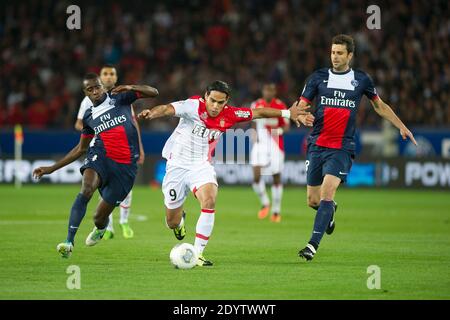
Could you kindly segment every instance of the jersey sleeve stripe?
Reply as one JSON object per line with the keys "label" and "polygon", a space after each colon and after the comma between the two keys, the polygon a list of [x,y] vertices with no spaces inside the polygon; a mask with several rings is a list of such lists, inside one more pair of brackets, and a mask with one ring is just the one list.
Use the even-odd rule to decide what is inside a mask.
{"label": "jersey sleeve stripe", "polygon": [[370,100],[374,101],[378,99],[380,99],[378,95],[374,95],[376,96],[371,97]]}
{"label": "jersey sleeve stripe", "polygon": [[85,133],[81,134],[81,137],[86,138],[92,138],[95,136],[92,134],[83,134]]}

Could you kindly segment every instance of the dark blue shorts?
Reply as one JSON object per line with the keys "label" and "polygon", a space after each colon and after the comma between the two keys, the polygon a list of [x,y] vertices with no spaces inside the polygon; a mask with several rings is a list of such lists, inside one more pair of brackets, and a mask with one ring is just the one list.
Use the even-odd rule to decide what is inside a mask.
{"label": "dark blue shorts", "polygon": [[307,185],[312,186],[318,186],[322,184],[324,176],[328,174],[338,177],[345,183],[353,162],[354,155],[344,150],[315,146],[312,150],[308,148],[306,164],[307,178]]}
{"label": "dark blue shorts", "polygon": [[101,196],[103,200],[112,205],[117,206],[123,201],[131,190],[133,186],[137,171],[137,163],[128,164],[124,164],[116,162],[108,158],[103,154],[94,150],[89,150],[88,154],[83,166],[79,169],[82,175],[84,170],[90,168],[97,172],[101,179],[101,183],[99,190]]}

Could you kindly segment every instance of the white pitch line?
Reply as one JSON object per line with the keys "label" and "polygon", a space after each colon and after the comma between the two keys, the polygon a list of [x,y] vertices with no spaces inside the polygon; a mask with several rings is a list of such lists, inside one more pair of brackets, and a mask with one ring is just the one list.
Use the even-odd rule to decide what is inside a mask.
{"label": "white pitch line", "polygon": [[67,220],[0,220],[0,225],[18,225],[37,224],[50,224],[63,223],[67,223]]}
{"label": "white pitch line", "polygon": [[131,219],[138,221],[142,222],[140,221],[144,221],[148,220],[148,217],[144,215],[135,214],[131,214],[129,218],[133,218]]}
{"label": "white pitch line", "polygon": [[[38,225],[45,225],[56,224],[67,223],[67,220],[41,220],[37,219],[35,220],[0,220],[0,225],[26,225],[31,224]],[[148,216],[135,214],[134,215],[130,215],[129,219],[135,220],[139,222],[142,222],[148,220]]]}

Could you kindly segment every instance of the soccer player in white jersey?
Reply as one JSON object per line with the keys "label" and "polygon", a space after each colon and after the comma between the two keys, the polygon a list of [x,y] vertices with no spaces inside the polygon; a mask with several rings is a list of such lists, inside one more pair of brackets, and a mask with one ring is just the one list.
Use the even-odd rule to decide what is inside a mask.
{"label": "soccer player in white jersey", "polygon": [[204,97],[196,96],[184,100],[157,106],[151,109],[146,109],[139,114],[137,118],[153,119],[165,116],[175,116],[180,118],[179,124],[167,141],[162,151],[163,157],[167,159],[166,173],[163,181],[162,188],[166,210],[166,221],[169,228],[173,229],[176,237],[180,240],[184,238],[186,231],[184,226],[185,214],[183,210],[183,204],[190,189],[201,205],[201,213],[196,226],[196,236],[194,245],[199,255],[197,266],[211,266],[212,262],[205,259],[203,253],[213,230],[216,199],[218,191],[218,185],[214,168],[210,162],[214,148],[222,134],[236,123],[261,118],[268,118],[279,117],[297,119],[300,114],[307,114],[306,108],[302,109],[298,107],[287,110],[281,110],[269,108],[259,108],[253,110],[249,108],[238,108],[227,105],[230,94],[230,88],[225,82],[215,81],[207,87]]}
{"label": "soccer player in white jersey", "polygon": [[[130,192],[120,205],[120,225],[124,238],[128,239],[134,237],[134,232],[130,226],[128,220],[131,209],[132,195],[132,189]],[[100,73],[100,79],[107,92],[110,92],[116,85],[118,78],[116,68],[112,65],[107,65],[102,66]],[[92,107],[92,103],[88,96],[86,96],[81,103],[75,124],[75,128],[80,131],[83,129],[83,125],[82,121],[86,111]],[[140,129],[136,120],[135,122],[138,133],[138,135],[140,150],[140,157],[137,163],[141,165],[143,164],[145,156],[140,133]],[[107,230],[102,239],[111,239],[114,237],[113,214],[111,214]],[[132,107],[133,116],[134,115],[134,111]]]}
{"label": "soccer player in white jersey", "polygon": [[[265,180],[260,176],[273,175],[272,194],[272,210],[271,221],[278,223],[281,221],[281,204],[283,188],[281,179],[281,175],[284,165],[284,147],[283,132],[289,129],[290,125],[290,121],[280,117],[278,118],[260,119],[254,120],[252,127],[256,129],[256,133],[252,136],[253,144],[250,156],[250,162],[253,168],[254,180],[252,186],[260,201],[262,207],[258,213],[258,218],[263,219],[268,216],[270,208],[270,202],[266,191]],[[275,83],[266,83],[262,89],[262,97],[251,104],[252,109],[268,107],[283,110],[287,109],[285,104],[281,100],[276,98],[277,91]]]}

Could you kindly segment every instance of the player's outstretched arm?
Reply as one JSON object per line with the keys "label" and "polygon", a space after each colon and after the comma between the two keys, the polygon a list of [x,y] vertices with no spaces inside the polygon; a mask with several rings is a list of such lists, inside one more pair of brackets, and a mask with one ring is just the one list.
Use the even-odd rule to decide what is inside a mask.
{"label": "player's outstretched arm", "polygon": [[92,137],[88,137],[82,135],[79,144],[71,150],[68,154],[51,166],[47,167],[39,167],[33,170],[33,176],[35,179],[39,179],[46,174],[50,174],[59,169],[71,163],[76,160],[81,156],[86,153],[87,150]]}
{"label": "player's outstretched arm", "polygon": [[175,111],[174,107],[170,104],[165,104],[167,105],[159,105],[151,109],[146,109],[139,113],[138,115],[138,119],[143,119],[150,120],[162,117],[169,116],[173,116],[175,115]]}
{"label": "player's outstretched arm", "polygon": [[142,98],[152,98],[158,96],[159,94],[158,90],[156,88],[146,85],[120,85],[116,87],[110,93],[115,94],[126,91],[132,91],[139,92],[142,96]]}
{"label": "player's outstretched arm", "polygon": [[306,115],[310,114],[310,113],[306,111],[309,107],[309,106],[304,107],[294,106],[287,110],[283,110],[271,108],[258,108],[253,110],[253,115],[252,119],[265,118],[274,118],[281,117],[290,119],[294,121],[296,121],[299,115]]}
{"label": "player's outstretched arm", "polygon": [[417,143],[413,135],[409,129],[405,125],[395,113],[390,106],[382,101],[380,98],[374,100],[370,100],[371,103],[374,109],[380,116],[389,121],[396,127],[400,130],[400,134],[405,141],[408,137],[417,147]]}

